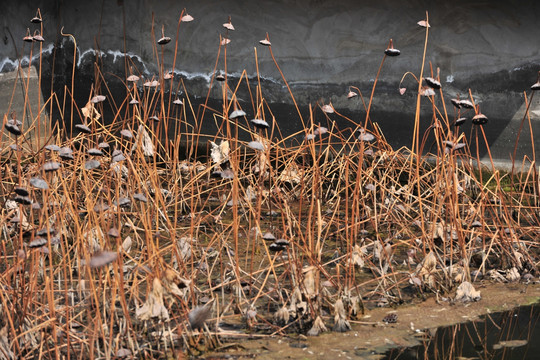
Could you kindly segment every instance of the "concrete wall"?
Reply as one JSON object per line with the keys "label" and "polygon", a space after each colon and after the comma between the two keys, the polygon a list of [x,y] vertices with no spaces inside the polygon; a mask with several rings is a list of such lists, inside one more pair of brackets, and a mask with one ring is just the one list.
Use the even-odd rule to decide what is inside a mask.
{"label": "concrete wall", "polygon": [[[254,47],[258,53],[260,74],[267,80],[263,95],[273,102],[290,104],[291,100],[267,49],[257,44],[269,32],[273,51],[300,104],[332,102],[337,109],[359,119],[366,115],[358,101],[347,101],[345,97],[349,85],[358,86],[367,97],[389,38],[402,53],[399,57],[386,59],[375,96],[372,118],[378,122],[390,142],[396,146],[409,144],[415,101],[415,84],[409,76],[402,85],[409,89],[403,97],[398,94],[398,83],[406,71],[419,72],[425,37],[424,29],[415,24],[429,11],[431,27],[426,59],[432,63],[434,69],[440,68],[441,80],[449,109],[449,99],[459,94],[465,97],[469,89],[491,122],[485,128],[495,156],[503,160],[508,158],[508,147],[499,147],[515,140],[523,112],[523,94],[535,81],[540,65],[539,28],[540,1],[497,1],[345,0],[341,1],[321,0],[208,1],[132,0],[95,2],[83,1],[32,1],[24,0],[3,5],[4,41],[0,42],[0,71],[12,70],[16,59],[30,56],[30,48],[21,41],[27,27],[36,28],[28,20],[34,16],[37,7],[41,8],[44,21],[44,60],[42,73],[50,78],[54,69],[55,84],[70,83],[72,43],[59,35],[60,28],[76,37],[79,50],[77,61],[81,97],[88,96],[89,86],[85,76],[92,79],[94,54],[90,49],[103,50],[101,61],[105,71],[125,77],[125,63],[120,55],[126,53],[142,73],[150,77],[156,74],[158,60],[153,52],[152,17],[156,28],[156,38],[160,38],[161,24],[174,42],[164,47],[164,62],[167,69],[172,65],[178,20],[184,6],[196,21],[181,24],[177,57],[175,69],[191,82],[190,95],[205,96],[208,89],[207,81],[215,65],[220,34],[226,35],[222,24],[231,16],[235,31],[230,33],[231,42],[227,48],[227,67],[229,73],[239,73],[245,69],[250,76],[256,73]],[[539,139],[540,105],[535,102],[531,113],[535,135]],[[530,148],[530,135],[522,133],[521,152],[525,155]],[[430,120],[430,105],[425,101],[426,123]],[[222,55],[218,67],[223,70],[224,63]],[[111,85],[116,80],[110,75]],[[52,56],[57,48],[54,63]]]}
{"label": "concrete wall", "polygon": [[[19,120],[22,124],[21,129],[24,134],[23,148],[30,146],[36,149],[45,145],[51,134],[50,120],[48,115],[47,106],[44,102],[41,96],[39,82],[39,77],[35,67],[26,67],[13,71],[0,73],[0,113],[4,121],[11,119]],[[14,143],[14,137],[6,132],[2,132],[1,137],[2,143],[0,146],[1,151],[7,151],[7,144]]]}

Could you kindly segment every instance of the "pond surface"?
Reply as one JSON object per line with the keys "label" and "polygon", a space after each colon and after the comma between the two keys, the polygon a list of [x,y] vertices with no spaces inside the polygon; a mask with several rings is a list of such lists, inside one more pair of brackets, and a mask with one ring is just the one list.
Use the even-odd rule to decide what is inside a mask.
{"label": "pond surface", "polygon": [[399,359],[404,360],[413,359],[540,359],[540,329],[537,325],[540,318],[540,303],[530,306],[520,307],[509,311],[485,315],[478,320],[427,331],[422,345],[409,348],[394,349],[385,353],[388,359]]}

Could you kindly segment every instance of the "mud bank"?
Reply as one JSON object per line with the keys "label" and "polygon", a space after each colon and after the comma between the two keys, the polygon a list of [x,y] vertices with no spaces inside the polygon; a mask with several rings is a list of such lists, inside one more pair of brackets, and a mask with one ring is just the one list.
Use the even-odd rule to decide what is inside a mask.
{"label": "mud bank", "polygon": [[[302,336],[291,338],[274,337],[244,341],[237,339],[237,346],[227,345],[227,349],[220,352],[206,354],[205,359],[214,359],[229,356],[241,358],[255,356],[259,359],[276,359],[280,358],[299,359],[309,358],[316,359],[326,359],[330,357],[353,358],[360,356],[369,359],[380,359],[382,354],[393,348],[421,345],[423,339],[437,328],[475,320],[484,315],[507,310],[537,302],[540,298],[540,287],[536,285],[514,284],[475,284],[476,288],[481,291],[482,301],[463,304],[439,301],[435,297],[425,301],[391,308],[375,308],[368,310],[361,321],[351,322],[352,330],[346,333],[338,333],[332,332],[324,333],[315,338]],[[385,324],[381,320],[390,313],[396,313],[399,320],[394,324]]]}

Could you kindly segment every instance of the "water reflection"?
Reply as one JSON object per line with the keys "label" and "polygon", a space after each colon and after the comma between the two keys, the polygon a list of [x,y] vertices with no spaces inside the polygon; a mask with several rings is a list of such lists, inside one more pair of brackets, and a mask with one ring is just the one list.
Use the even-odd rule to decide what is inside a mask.
{"label": "water reflection", "polygon": [[540,303],[533,306],[520,307],[514,310],[488,315],[477,321],[432,330],[421,336],[422,345],[410,348],[394,349],[385,354],[388,359],[404,360],[411,359],[533,359],[540,359],[540,328],[536,328],[540,315]]}

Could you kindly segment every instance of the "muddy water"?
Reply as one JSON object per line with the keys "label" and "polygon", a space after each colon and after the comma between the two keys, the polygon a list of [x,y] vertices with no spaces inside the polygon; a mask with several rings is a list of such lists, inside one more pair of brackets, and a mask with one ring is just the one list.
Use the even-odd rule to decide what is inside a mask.
{"label": "muddy water", "polygon": [[[294,359],[351,359],[355,358],[378,359],[407,359],[426,358],[451,359],[459,357],[458,351],[468,343],[453,343],[453,351],[449,357],[444,357],[441,349],[452,348],[452,344],[446,334],[452,334],[456,328],[445,329],[441,328],[474,320],[475,327],[487,330],[478,334],[469,332],[472,339],[487,337],[489,341],[484,346],[478,341],[468,341],[475,346],[476,351],[472,356],[469,351],[465,352],[466,356],[485,358],[492,358],[493,345],[503,341],[527,339],[528,329],[533,329],[538,319],[538,307],[532,312],[526,308],[514,313],[520,319],[518,328],[510,326],[514,315],[507,315],[500,320],[493,319],[495,313],[535,303],[540,299],[540,286],[520,284],[476,284],[477,289],[481,291],[482,298],[479,302],[460,304],[431,298],[426,301],[404,305],[394,308],[377,308],[369,309],[360,321],[352,322],[352,331],[345,333],[328,332],[316,337],[307,337],[300,335],[280,337],[264,337],[250,338],[247,333],[229,341],[226,348],[205,355],[206,359],[237,358],[279,359],[283,358]],[[494,358],[504,358],[497,354],[517,353],[517,349],[525,346],[510,345],[502,343]],[[381,321],[388,313],[395,313],[399,317],[396,324],[386,324]],[[505,329],[501,335],[492,334],[491,329]],[[528,354],[540,353],[529,345]],[[486,314],[488,321],[475,322]],[[332,321],[329,316],[324,322],[331,325]],[[485,348],[484,353],[478,354],[481,346]],[[429,355],[424,356],[426,346]],[[526,327],[530,318],[532,325]],[[465,324],[457,327],[465,329]],[[462,338],[470,335],[460,335]]]}
{"label": "muddy water", "polygon": [[503,359],[538,359],[540,352],[540,329],[537,325],[540,318],[540,304],[522,307],[508,311],[487,315],[478,320],[446,327],[428,332],[425,337],[422,345],[410,348],[389,350],[385,355],[388,359],[454,359],[458,358]]}
{"label": "muddy water", "polygon": [[422,345],[410,348],[392,349],[384,355],[389,359],[399,359],[403,360],[414,359],[454,359],[458,358],[503,359],[538,359],[540,355],[540,329],[537,325],[540,319],[540,302],[534,305],[521,307],[508,311],[487,315],[478,320],[426,332]]}

